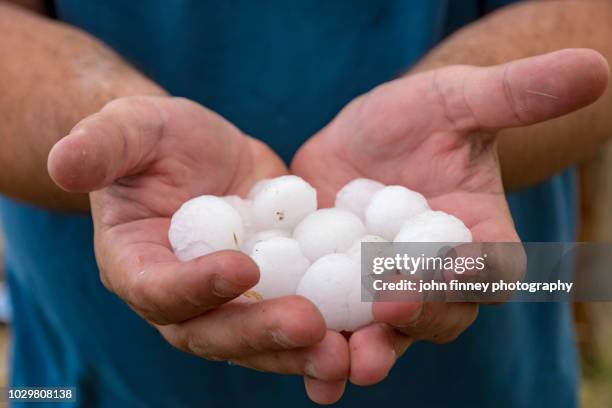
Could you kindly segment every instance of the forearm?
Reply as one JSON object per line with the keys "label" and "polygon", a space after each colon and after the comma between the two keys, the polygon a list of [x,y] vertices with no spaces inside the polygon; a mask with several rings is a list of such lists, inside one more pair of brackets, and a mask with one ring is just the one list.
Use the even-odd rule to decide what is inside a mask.
{"label": "forearm", "polygon": [[[553,1],[530,1],[505,8],[461,30],[442,43],[423,59],[411,72],[421,71],[452,64],[494,65],[563,48],[591,48],[600,52],[608,61],[612,60],[612,3],[608,0],[557,0]],[[574,163],[588,157],[612,135],[612,93],[609,88],[602,98],[587,108],[563,117],[533,126],[505,130],[500,133],[498,149],[506,188],[510,190],[524,187],[544,179]],[[553,95],[560,98],[564,95]]]}
{"label": "forearm", "polygon": [[101,43],[83,32],[60,23],[37,16],[22,9],[0,2],[0,53],[3,57],[0,67],[0,119],[2,126],[0,133],[0,193],[39,205],[61,209],[88,209],[87,195],[68,194],[60,190],[49,177],[46,165],[49,149],[81,119],[98,110],[107,102],[118,97],[139,94],[162,94],[163,90],[137,72]]}

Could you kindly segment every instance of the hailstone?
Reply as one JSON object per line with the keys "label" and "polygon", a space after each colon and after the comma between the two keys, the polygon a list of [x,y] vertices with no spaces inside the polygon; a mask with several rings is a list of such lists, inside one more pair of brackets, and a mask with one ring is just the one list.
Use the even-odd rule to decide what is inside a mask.
{"label": "hailstone", "polygon": [[263,299],[267,299],[294,294],[299,283],[306,270],[310,266],[310,262],[302,254],[299,244],[294,239],[283,237],[273,237],[255,244],[251,257],[259,267],[260,271],[260,278],[258,283],[250,290]]}
{"label": "hailstone", "polygon": [[378,235],[388,240],[392,240],[399,231],[403,223],[410,218],[429,209],[427,202],[424,196],[417,192],[408,189],[402,186],[388,186],[381,189],[373,195],[365,211],[365,218],[368,232],[372,234]]}
{"label": "hailstone", "polygon": [[[305,181],[298,177],[289,175],[257,182],[246,199],[236,196],[219,197],[206,195],[185,202],[172,217],[168,237],[177,258],[184,262],[209,253],[225,249],[241,250],[252,258],[260,270],[260,280],[245,296],[260,300],[295,294],[305,296],[319,308],[329,328],[340,331],[353,331],[372,322],[372,302],[362,301],[362,286],[368,287],[376,275],[361,275],[362,242],[406,242],[421,243],[414,249],[418,254],[439,255],[441,247],[457,242],[472,242],[471,232],[459,219],[443,212],[430,210],[426,200],[422,195],[401,186],[385,186],[377,181],[366,179],[355,179],[343,187],[336,196],[335,208],[317,209],[316,191]],[[398,245],[375,246],[375,252],[367,251],[368,258],[393,257]]]}
{"label": "hailstone", "polygon": [[372,196],[378,191],[385,187],[385,185],[379,182],[373,180],[362,178],[358,178],[348,183],[337,192],[335,203],[335,207],[338,208],[350,211],[361,218],[363,220],[365,216],[365,210]]}
{"label": "hailstone", "polygon": [[399,232],[394,239],[394,242],[472,242],[472,235],[470,231],[461,220],[454,216],[441,211],[426,211],[411,218],[404,222]]}
{"label": "hailstone", "polygon": [[254,223],[253,215],[252,200],[244,199],[239,196],[235,195],[228,196],[220,197],[224,200],[234,208],[240,215],[242,220],[245,231],[250,231],[254,228],[253,221]]}
{"label": "hailstone", "polygon": [[292,229],[305,217],[316,210],[317,206],[317,201],[316,190],[300,177],[289,175],[269,180],[257,185],[253,194],[253,213],[256,225],[260,229]]}
{"label": "hailstone", "polygon": [[205,195],[186,201],[172,217],[168,235],[170,243],[179,260],[187,261],[212,252],[227,249],[239,249],[243,238],[244,228],[240,215],[237,210],[220,197]]}
{"label": "hailstone", "polygon": [[361,263],[361,253],[362,243],[379,242],[390,242],[379,236],[375,235],[365,235],[355,241],[351,247],[347,250],[346,254],[353,260],[358,263]]}
{"label": "hailstone", "polygon": [[345,254],[329,254],[319,259],[308,268],[297,288],[296,293],[309,299],[321,312],[328,328],[339,331],[353,331],[368,324],[373,321],[372,308],[371,302],[361,302],[361,279],[360,266]]}
{"label": "hailstone", "polygon": [[348,211],[334,208],[328,208],[315,211],[306,217],[303,221],[298,224],[293,233],[293,236],[299,243],[305,256],[312,262],[325,255],[333,253],[339,253],[347,251],[354,241],[365,233],[365,228],[361,220],[354,214]]}
{"label": "hailstone", "polygon": [[[420,245],[412,245],[409,250],[417,255],[422,255],[428,257],[440,256],[445,255],[439,251],[445,247],[453,247],[452,243],[468,242],[472,242],[472,235],[470,231],[461,220],[451,215],[441,211],[426,211],[406,221],[395,238],[393,242],[404,242],[423,243]],[[432,244],[433,243],[441,243],[440,245]]]}
{"label": "hailstone", "polygon": [[244,252],[250,255],[256,243],[263,241],[276,237],[291,237],[291,231],[284,229],[273,229],[269,230],[265,230],[257,232],[255,234],[248,236],[241,248],[243,252]]}
{"label": "hailstone", "polygon": [[264,179],[258,180],[252,187],[248,194],[248,199],[252,200],[256,194],[260,192],[272,179],[266,178]]}

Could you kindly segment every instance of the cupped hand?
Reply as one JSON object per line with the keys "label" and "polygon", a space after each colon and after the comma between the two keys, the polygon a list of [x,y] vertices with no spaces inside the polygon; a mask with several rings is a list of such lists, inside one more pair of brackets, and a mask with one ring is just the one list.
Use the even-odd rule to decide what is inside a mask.
{"label": "cupped hand", "polygon": [[186,262],[179,262],[171,250],[167,237],[171,216],[186,200],[203,194],[226,195],[245,195],[257,179],[280,176],[288,172],[281,160],[265,145],[245,135],[218,115],[193,102],[180,98],[158,97],[132,97],[113,101],[97,113],[82,120],[69,134],[55,145],[49,155],[48,167],[51,177],[63,189],[74,192],[89,192],[95,232],[95,249],[102,282],[161,332],[165,339],[178,348],[211,360],[226,360],[259,370],[307,376],[307,382],[315,388],[310,397],[320,402],[333,402],[341,396],[348,373],[348,344],[341,334],[326,330],[324,321],[317,308],[304,298],[293,296],[257,302],[246,301],[242,294],[257,283],[259,274],[256,264],[247,256],[235,251],[218,252]]}
{"label": "cupped hand", "polygon": [[[323,206],[332,206],[335,194],[342,185],[357,177],[371,178],[387,184],[402,185],[423,193],[433,209],[445,211],[458,217],[469,227],[476,242],[514,242],[519,240],[505,197],[496,147],[496,132],[504,128],[526,126],[566,114],[594,102],[606,88],[609,68],[603,57],[591,50],[564,50],[492,67],[453,66],[404,77],[382,85],[352,101],[334,120],[301,148],[292,164],[292,171],[316,186]],[[475,320],[478,310],[477,303],[423,302],[382,302],[374,304],[374,315],[378,323],[355,332],[350,339],[350,380],[361,385],[376,383],[385,377],[398,356],[415,340],[446,342],[453,340]],[[510,262],[501,273],[508,277],[521,275],[524,262]]]}

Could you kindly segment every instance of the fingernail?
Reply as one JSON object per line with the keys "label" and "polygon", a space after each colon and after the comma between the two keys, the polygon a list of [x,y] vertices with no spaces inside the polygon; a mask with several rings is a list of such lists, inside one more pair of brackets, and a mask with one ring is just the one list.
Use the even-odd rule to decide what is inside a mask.
{"label": "fingernail", "polygon": [[229,298],[237,296],[243,292],[243,288],[240,288],[224,279],[219,277],[214,279],[212,291],[214,295],[223,298]]}
{"label": "fingernail", "polygon": [[284,348],[294,348],[298,346],[288,338],[285,333],[283,333],[280,329],[270,330],[270,334],[274,342]]}
{"label": "fingernail", "polygon": [[311,362],[313,361],[308,360],[305,365],[304,367],[304,371],[305,375],[311,378],[315,378],[314,379],[318,378],[316,370],[314,364]]}

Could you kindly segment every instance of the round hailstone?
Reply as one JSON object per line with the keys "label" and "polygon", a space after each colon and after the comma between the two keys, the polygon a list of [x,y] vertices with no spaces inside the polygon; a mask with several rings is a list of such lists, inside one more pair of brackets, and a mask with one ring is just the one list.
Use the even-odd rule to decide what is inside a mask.
{"label": "round hailstone", "polygon": [[[470,231],[461,220],[451,215],[441,211],[426,211],[406,221],[402,226],[399,232],[394,239],[394,242],[410,242],[423,243],[422,245],[408,246],[410,252],[414,252],[418,255],[429,257],[441,256],[440,249],[445,246],[454,246],[450,243],[472,242],[472,235]],[[439,245],[429,243],[439,243],[443,243]]]}
{"label": "round hailstone", "polygon": [[205,255],[211,252],[227,249],[239,250],[244,232],[243,224],[239,213],[229,204],[221,198],[209,195],[204,195],[185,202],[172,217],[168,235],[170,243],[179,260],[186,261]]}
{"label": "round hailstone", "polygon": [[243,224],[245,231],[251,231],[254,227],[253,222],[253,218],[252,200],[242,198],[236,195],[222,196],[221,198],[233,207],[240,214]]}
{"label": "round hailstone", "polygon": [[403,223],[408,219],[429,209],[426,199],[419,193],[408,189],[402,186],[387,186],[375,193],[372,197],[366,209],[365,214],[366,225],[369,233],[380,236],[388,240],[392,240],[399,231]]}
{"label": "round hailstone", "polygon": [[252,200],[254,196],[266,186],[272,179],[266,178],[258,181],[253,185],[247,196],[248,198]]}
{"label": "round hailstone", "polygon": [[315,189],[298,176],[288,175],[269,180],[265,182],[260,186],[256,184],[253,196],[253,212],[257,229],[292,229],[305,217],[316,210],[317,206],[317,199]]}
{"label": "round hailstone", "polygon": [[296,289],[303,275],[310,265],[310,262],[302,254],[299,244],[294,239],[283,237],[275,237],[256,243],[251,256],[260,268],[260,277],[259,282],[249,291],[264,299],[266,299],[295,294]]}
{"label": "round hailstone", "polygon": [[355,241],[351,247],[347,250],[346,254],[354,261],[360,264],[361,262],[361,244],[365,242],[365,243],[376,242],[380,243],[385,242],[390,242],[379,236],[375,235],[365,235]]}
{"label": "round hailstone", "polygon": [[329,254],[319,259],[308,268],[297,288],[296,294],[303,296],[315,304],[322,314],[329,329],[340,331],[353,331],[372,322],[373,320],[371,302],[361,302],[361,284],[360,267],[345,254]]}
{"label": "round hailstone", "polygon": [[328,254],[345,252],[352,245],[354,241],[365,233],[365,227],[359,218],[349,211],[333,208],[327,208],[315,211],[306,217],[303,221],[298,224],[293,233],[293,236],[299,243],[305,256],[312,262],[323,256]]}
{"label": "round hailstone", "polygon": [[470,231],[461,220],[454,216],[441,211],[426,211],[404,222],[399,232],[394,239],[394,242],[472,242],[472,235]]}
{"label": "round hailstone", "polygon": [[385,187],[385,185],[379,182],[370,179],[358,178],[350,182],[337,192],[335,203],[335,207],[352,212],[363,220],[365,216],[365,210],[372,196],[378,191]]}
{"label": "round hailstone", "polygon": [[241,248],[245,253],[250,255],[255,245],[259,242],[265,241],[271,238],[278,237],[291,237],[291,233],[289,230],[281,229],[274,229],[270,230],[266,230],[257,232],[247,238]]}
{"label": "round hailstone", "polygon": [[210,245],[203,241],[195,241],[180,249],[175,249],[174,252],[178,259],[184,262],[189,261],[198,257],[206,255],[216,251]]}

